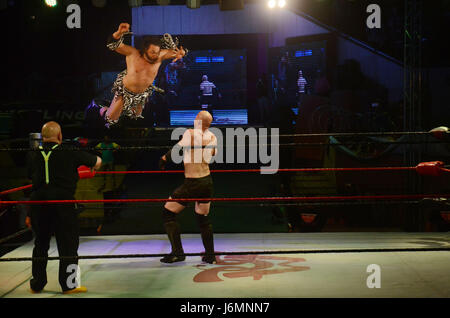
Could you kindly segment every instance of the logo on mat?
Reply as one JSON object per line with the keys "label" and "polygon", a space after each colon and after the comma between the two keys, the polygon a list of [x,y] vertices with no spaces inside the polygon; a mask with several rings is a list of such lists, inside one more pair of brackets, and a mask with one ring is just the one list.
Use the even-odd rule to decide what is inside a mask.
{"label": "logo on mat", "polygon": [[[219,282],[225,279],[231,279],[249,277],[253,277],[254,280],[260,280],[266,275],[278,274],[303,271],[311,269],[310,267],[304,266],[299,266],[298,263],[307,261],[303,258],[281,257],[266,255],[228,255],[226,256],[217,256],[217,264],[210,268],[204,269],[193,278],[194,282],[202,283],[205,282]],[[202,269],[207,265],[197,265],[197,268]]]}

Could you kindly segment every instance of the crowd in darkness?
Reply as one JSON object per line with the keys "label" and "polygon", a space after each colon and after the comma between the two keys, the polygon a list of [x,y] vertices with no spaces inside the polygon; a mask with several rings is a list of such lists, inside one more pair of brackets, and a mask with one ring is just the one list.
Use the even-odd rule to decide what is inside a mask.
{"label": "crowd in darkness", "polygon": [[[285,133],[291,133],[294,129],[293,124],[296,116],[292,108],[300,108],[306,95],[311,94],[322,96],[329,96],[330,90],[330,85],[324,73],[318,70],[315,79],[305,79],[302,70],[298,70],[298,76],[296,80],[296,93],[288,92],[288,81],[283,70],[279,66],[278,74],[272,74],[270,82],[264,72],[259,78],[256,84],[257,104],[256,122],[264,126],[278,127]],[[281,60],[280,64],[284,63]]]}

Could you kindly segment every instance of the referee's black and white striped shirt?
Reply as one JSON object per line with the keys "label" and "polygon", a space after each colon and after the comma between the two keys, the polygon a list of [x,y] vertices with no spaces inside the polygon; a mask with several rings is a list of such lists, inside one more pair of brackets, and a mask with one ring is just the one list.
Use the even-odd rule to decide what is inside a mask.
{"label": "referee's black and white striped shirt", "polygon": [[307,84],[307,82],[305,78],[301,76],[301,78],[300,76],[297,82],[297,85],[299,89],[299,93],[305,93],[305,87]]}
{"label": "referee's black and white striped shirt", "polygon": [[202,91],[202,95],[205,96],[212,96],[213,94],[213,89],[217,87],[212,83],[207,80],[205,81],[203,81],[200,85],[200,90]]}

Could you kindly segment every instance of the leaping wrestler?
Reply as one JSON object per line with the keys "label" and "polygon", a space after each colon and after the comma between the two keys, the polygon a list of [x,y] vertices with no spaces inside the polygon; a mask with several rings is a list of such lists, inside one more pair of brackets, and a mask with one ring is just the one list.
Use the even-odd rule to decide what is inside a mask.
{"label": "leaping wrestler", "polygon": [[117,31],[108,38],[107,47],[111,50],[126,56],[126,62],[127,68],[118,75],[113,85],[112,90],[114,97],[109,107],[103,105],[99,105],[94,101],[87,107],[97,112],[105,121],[105,126],[108,128],[118,123],[121,116],[124,115],[134,119],[143,118],[142,112],[148,99],[154,91],[163,93],[163,90],[154,86],[153,83],[158,73],[159,68],[164,60],[171,59],[175,62],[183,58],[187,52],[182,46],[178,47],[178,39],[173,40],[171,35],[166,33],[161,39],[157,40],[149,38],[144,41],[143,47],[139,50],[123,43],[125,35],[131,34],[129,23],[121,23]]}

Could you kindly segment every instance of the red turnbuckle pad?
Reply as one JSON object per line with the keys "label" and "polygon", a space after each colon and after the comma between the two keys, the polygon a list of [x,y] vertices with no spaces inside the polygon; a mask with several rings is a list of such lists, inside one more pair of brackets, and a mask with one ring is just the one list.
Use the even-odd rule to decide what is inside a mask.
{"label": "red turnbuckle pad", "polygon": [[440,176],[443,174],[444,168],[443,170],[444,164],[444,163],[440,161],[434,161],[432,162],[424,162],[417,165],[416,170],[418,174],[426,176]]}
{"label": "red turnbuckle pad", "polygon": [[86,179],[93,178],[95,175],[95,171],[90,168],[86,166],[79,166],[78,169],[78,174],[80,179]]}

